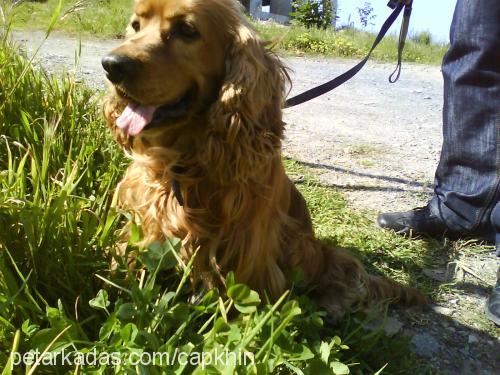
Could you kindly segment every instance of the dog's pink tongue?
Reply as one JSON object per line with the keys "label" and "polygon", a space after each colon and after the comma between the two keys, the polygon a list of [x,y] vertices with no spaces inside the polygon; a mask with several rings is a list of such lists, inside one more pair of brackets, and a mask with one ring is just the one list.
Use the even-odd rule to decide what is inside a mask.
{"label": "dog's pink tongue", "polygon": [[116,121],[116,125],[127,133],[132,136],[136,136],[152,121],[155,110],[159,107],[155,106],[147,106],[131,102],[125,109],[121,115]]}

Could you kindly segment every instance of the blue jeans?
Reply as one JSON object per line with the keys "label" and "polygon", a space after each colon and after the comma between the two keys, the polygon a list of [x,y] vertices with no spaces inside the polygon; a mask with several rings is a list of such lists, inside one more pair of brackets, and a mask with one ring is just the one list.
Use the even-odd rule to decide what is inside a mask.
{"label": "blue jeans", "polygon": [[450,229],[457,232],[479,234],[500,243],[500,146],[500,0],[458,0],[456,7],[450,32],[451,46],[444,58],[442,68],[444,80],[443,143],[440,160],[435,177],[435,194],[429,204],[431,211],[439,215]]}

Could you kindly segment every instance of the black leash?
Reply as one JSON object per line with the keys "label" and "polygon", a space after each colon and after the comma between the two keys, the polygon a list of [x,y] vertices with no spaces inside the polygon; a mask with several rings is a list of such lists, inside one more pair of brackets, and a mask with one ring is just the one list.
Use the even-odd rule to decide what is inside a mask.
{"label": "black leash", "polygon": [[398,51],[398,63],[396,68],[389,78],[390,83],[395,83],[399,78],[401,72],[402,60],[402,56],[406,38],[408,31],[412,7],[412,0],[390,0],[388,5],[393,11],[384,23],[369,52],[364,59],[348,71],[333,79],[321,85],[304,92],[287,100],[286,100],[284,108],[289,108],[306,102],[322,95],[340,86],[355,76],[364,66],[371,56],[372,52],[378,45],[400,14],[403,8],[405,9],[399,38]]}
{"label": "black leash", "polygon": [[173,179],[172,182],[172,189],[175,197],[177,201],[180,206],[184,206],[184,201],[181,190],[179,182],[177,180]]}
{"label": "black leash", "polygon": [[[172,185],[171,187],[175,197],[177,201],[180,206],[184,206],[184,202],[179,181],[174,177],[173,179],[172,177]],[[172,172],[175,174],[182,174],[185,172],[185,168],[184,168],[180,166],[176,165],[172,167]]]}

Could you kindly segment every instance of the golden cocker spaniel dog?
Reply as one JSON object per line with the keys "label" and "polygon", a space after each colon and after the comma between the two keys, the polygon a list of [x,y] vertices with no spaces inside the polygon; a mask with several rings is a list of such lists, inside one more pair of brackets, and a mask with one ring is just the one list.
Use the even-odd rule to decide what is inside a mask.
{"label": "golden cocker spaniel dog", "polygon": [[281,61],[267,49],[247,20],[237,0],[137,0],[125,41],[102,61],[112,87],[104,106],[105,116],[120,145],[131,154],[133,160],[117,189],[120,204],[135,212],[141,223],[145,244],[176,236],[183,240],[182,255],[187,261],[199,249],[194,262],[193,279],[208,288],[224,286],[224,275],[233,270],[236,280],[274,299],[280,296],[288,286],[286,275],[294,268],[301,269],[316,301],[336,319],[345,313],[364,309],[377,301],[386,300],[408,304],[423,304],[426,298],[415,289],[405,287],[385,278],[369,275],[358,260],[342,249],[328,247],[315,238],[309,213],[304,199],[285,173],[281,152],[284,127],[282,112],[288,75]]}

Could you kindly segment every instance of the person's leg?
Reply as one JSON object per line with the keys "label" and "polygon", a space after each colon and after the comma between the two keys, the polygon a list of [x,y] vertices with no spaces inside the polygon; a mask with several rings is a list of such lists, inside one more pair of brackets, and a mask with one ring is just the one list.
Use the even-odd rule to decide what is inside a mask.
{"label": "person's leg", "polygon": [[[379,215],[379,225],[404,233],[414,232],[432,235],[441,234],[447,230],[459,235],[482,234],[495,241],[497,256],[500,256],[500,47],[500,1],[476,0],[458,0],[451,30],[451,46],[443,61],[444,93],[443,124],[443,144],[439,166],[436,171],[435,194],[427,206],[413,211]],[[486,303],[485,310],[489,319],[500,326],[500,269],[499,267],[496,285]]]}
{"label": "person's leg", "polygon": [[443,124],[443,143],[440,162],[436,172],[435,195],[430,204],[431,209],[442,218],[448,228],[457,232],[470,232],[489,224],[492,210],[499,198],[500,190],[500,135],[500,2],[487,0],[458,0],[450,34],[451,46],[443,61],[444,93]]}
{"label": "person's leg", "polygon": [[447,230],[455,234],[468,234],[480,232],[493,240],[493,230],[490,220],[490,215],[500,196],[500,5],[500,1],[480,0],[458,0],[450,33],[451,46],[443,61],[444,93],[443,124],[443,144],[440,162],[436,172],[435,195],[424,209],[398,213],[383,214],[379,216],[379,224],[383,227],[393,229],[402,233],[414,232],[438,236]]}

